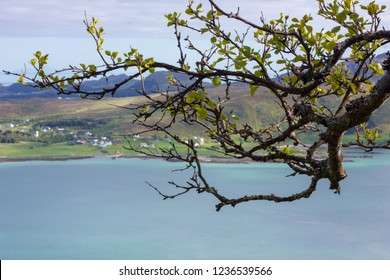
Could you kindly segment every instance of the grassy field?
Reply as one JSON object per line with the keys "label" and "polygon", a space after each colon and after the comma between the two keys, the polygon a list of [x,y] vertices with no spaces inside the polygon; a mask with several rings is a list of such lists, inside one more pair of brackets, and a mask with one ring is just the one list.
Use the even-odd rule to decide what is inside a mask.
{"label": "grassy field", "polygon": [[[103,148],[100,148],[88,145],[71,145],[68,143],[44,144],[35,142],[25,142],[13,144],[0,144],[0,158],[21,159],[34,159],[59,158],[93,156],[110,156],[119,155],[123,156],[138,155],[139,153],[126,149],[129,147],[128,143],[124,141],[124,142]],[[160,141],[148,142],[150,146],[149,148],[140,148],[141,141],[131,141],[132,146],[145,152],[152,152],[157,154],[161,154],[161,149],[169,149],[172,147],[170,143],[166,141]],[[224,154],[216,143],[207,143],[198,149],[198,153],[200,156],[213,157],[225,157]],[[181,154],[186,154],[187,150],[185,146],[176,145],[177,151]],[[292,146],[295,155],[303,155],[299,148],[295,148]],[[355,139],[351,136],[347,136],[344,142],[349,143]],[[243,146],[250,147],[254,143],[248,143]]]}
{"label": "grassy field", "polygon": [[97,155],[101,153],[97,148],[84,145],[69,145],[66,143],[61,143],[48,145],[40,143],[28,142],[23,143],[9,144],[0,144],[0,157],[15,158],[27,158],[60,157],[69,157],[82,156]]}
{"label": "grassy field", "polygon": [[[67,143],[45,144],[33,142],[22,142],[24,143],[8,144],[0,144],[0,158],[13,158],[17,159],[28,158],[34,159],[43,158],[56,158],[69,157],[90,156],[94,156],[135,155],[138,153],[125,148],[130,146],[126,143],[113,145],[105,148],[100,148],[88,145],[71,145]],[[141,148],[141,151],[160,153],[160,148],[170,149],[171,145],[165,141],[156,141],[148,148]],[[205,145],[204,147],[199,149],[199,154],[206,156],[224,156],[220,151],[219,152],[217,147],[213,147],[213,145]],[[183,146],[176,146],[179,153],[186,154],[187,148]],[[140,148],[140,141],[135,141],[131,143],[136,148]]]}
{"label": "grassy field", "polygon": [[[87,128],[98,137],[109,135],[114,136],[136,133],[138,128],[131,123],[131,111],[122,108],[132,104],[141,102],[141,97],[130,97],[128,98],[109,98],[98,101],[79,99],[40,99],[0,100],[0,130],[8,130],[15,131],[19,130],[26,131],[32,130],[37,124],[42,125],[49,121],[68,120],[104,120],[104,125]],[[239,118],[238,125],[250,123],[254,129],[260,129],[281,119],[283,113],[276,104],[271,94],[263,91],[256,93],[252,98],[243,87],[232,87],[230,101],[224,105],[228,113],[232,109]],[[0,144],[0,157],[19,158],[82,156],[125,154],[132,153],[123,148],[121,144],[112,146],[102,149],[87,145],[71,145],[67,143],[46,144],[34,142],[21,142],[14,144]],[[388,102],[374,114],[372,120],[372,125],[376,125],[382,129],[383,140],[388,139],[390,131],[390,102]],[[204,131],[193,126],[179,125],[175,127],[174,133],[188,137],[204,135]],[[205,144],[199,151],[200,155],[215,156],[221,156],[218,145],[207,140]],[[152,132],[145,136],[151,138],[143,141],[154,144],[156,147],[169,148],[169,143],[160,139],[157,143],[150,140],[156,135]],[[218,95],[223,95],[223,91],[216,89],[210,89],[210,96],[217,100]],[[345,139],[346,143],[354,141],[354,135],[346,135]],[[305,143],[313,143],[313,138],[309,135],[304,139]],[[75,132],[84,128],[73,127],[69,129]],[[9,123],[18,123],[17,127],[10,128]],[[180,151],[184,153],[186,148],[180,147]],[[136,148],[141,142],[134,142]],[[245,145],[253,145],[249,143]]]}

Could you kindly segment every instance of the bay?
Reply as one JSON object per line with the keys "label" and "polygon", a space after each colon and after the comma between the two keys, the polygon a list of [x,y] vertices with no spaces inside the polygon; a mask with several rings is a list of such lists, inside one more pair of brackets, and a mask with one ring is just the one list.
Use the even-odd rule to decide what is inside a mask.
{"label": "bay", "polygon": [[[268,202],[253,202],[224,208],[219,212],[215,211],[216,200],[206,194],[190,193],[173,200],[163,200],[145,181],[157,186],[165,193],[174,193],[174,189],[167,182],[171,180],[182,183],[188,179],[188,172],[170,172],[183,166],[178,163],[169,163],[161,160],[123,159],[114,160],[101,158],[84,160],[49,162],[44,161],[9,163],[0,163],[0,259],[220,259],[390,259],[390,194],[389,151],[373,153],[373,158],[352,153],[353,161],[345,164],[349,175],[342,183],[341,195],[332,194],[325,181],[320,183],[318,190],[310,198],[291,203],[279,204]],[[205,172],[212,184],[227,195],[235,196],[247,193],[264,193],[287,194],[303,190],[307,185],[308,179],[300,176],[286,178],[290,171],[280,164],[267,163],[263,164],[204,164]]]}

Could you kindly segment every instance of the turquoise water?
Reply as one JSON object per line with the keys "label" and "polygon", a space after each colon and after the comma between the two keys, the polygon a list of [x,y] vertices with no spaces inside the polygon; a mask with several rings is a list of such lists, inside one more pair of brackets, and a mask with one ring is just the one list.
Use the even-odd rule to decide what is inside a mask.
{"label": "turquoise water", "polygon": [[[288,204],[276,204],[268,202],[253,202],[236,206],[236,208],[225,207],[218,214],[213,206],[218,202],[208,195],[192,193],[174,200],[164,200],[153,190],[147,186],[146,181],[158,186],[167,193],[174,190],[166,182],[173,179],[181,183],[188,178],[186,174],[170,171],[182,165],[156,160],[128,159],[95,159],[61,162],[29,162],[0,164],[0,259],[390,259],[390,152],[375,153],[373,158],[355,158],[354,162],[346,163],[349,176],[342,184],[343,188],[340,196],[333,194],[324,181],[311,198]],[[289,173],[281,164],[205,164],[205,170],[212,183],[226,194],[261,193],[287,194],[301,190],[306,186],[307,179],[303,177],[285,178]]]}

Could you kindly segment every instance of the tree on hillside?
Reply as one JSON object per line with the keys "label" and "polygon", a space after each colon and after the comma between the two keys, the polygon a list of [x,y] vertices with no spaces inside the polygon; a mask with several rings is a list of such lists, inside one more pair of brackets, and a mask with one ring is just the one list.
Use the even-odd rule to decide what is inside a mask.
{"label": "tree on hillside", "polygon": [[[136,78],[143,80],[146,75],[158,69],[188,75],[191,83],[185,85],[173,76],[167,77],[171,86],[169,91],[158,94],[148,94],[144,88],[140,92],[145,101],[128,106],[134,114],[134,124],[143,128],[142,132],[158,132],[168,136],[173,140],[171,148],[160,149],[159,153],[145,152],[157,157],[182,161],[193,174],[186,184],[171,183],[179,191],[171,196],[161,193],[159,189],[153,186],[164,198],[173,198],[191,191],[212,194],[218,201],[216,207],[218,211],[226,205],[234,206],[243,202],[262,200],[278,202],[289,202],[308,197],[316,190],[318,182],[323,179],[329,182],[330,189],[337,193],[341,191],[340,182],[348,175],[343,166],[343,137],[347,130],[356,129],[357,141],[351,144],[370,149],[379,147],[389,148],[390,142],[378,144],[379,130],[367,128],[366,124],[375,110],[382,106],[390,96],[390,58],[379,64],[374,58],[383,46],[390,42],[390,31],[382,27],[380,15],[385,13],[385,6],[380,6],[375,3],[361,4],[356,0],[318,0],[318,12],[316,17],[324,19],[334,26],[329,30],[315,30],[313,24],[314,18],[308,14],[299,19],[281,13],[278,19],[268,20],[262,15],[257,23],[243,18],[239,11],[224,11],[222,1],[209,0],[203,5],[195,0],[190,0],[184,13],[176,12],[166,15],[169,27],[173,28],[177,42],[178,64],[171,64],[144,57],[140,51],[134,48],[123,54],[104,48],[104,29],[98,25],[98,19],[85,20],[87,31],[92,37],[101,60],[99,65],[80,64],[49,73],[44,70],[49,56],[37,51],[30,63],[37,73],[33,76],[18,73],[20,82],[43,88],[51,87],[61,94],[80,94],[84,97],[100,99],[107,95],[115,96],[117,90]],[[270,194],[250,194],[233,198],[227,197],[209,182],[204,174],[198,150],[194,142],[177,134],[174,127],[179,122],[189,126],[202,128],[209,138],[218,143],[225,154],[239,160],[251,160],[255,162],[277,161],[287,164],[291,170],[292,176],[305,175],[310,177],[310,183],[300,192],[285,196]],[[246,83],[248,97],[263,94],[272,95],[282,113],[279,119],[270,124],[261,126],[240,120],[234,110],[227,109],[234,82]],[[97,77],[104,77],[119,70],[129,71],[131,75],[114,86],[95,91],[85,91],[82,86],[86,80]],[[223,94],[212,95],[205,86],[205,82],[212,82],[216,87],[223,88]],[[207,48],[201,48],[193,38],[199,35],[210,40]],[[301,141],[308,135],[317,139],[309,145]],[[187,147],[187,153],[178,153],[177,144]],[[318,156],[319,147],[326,147],[325,155]],[[187,57],[196,58],[196,63],[190,64]],[[305,147],[299,154],[294,146]],[[355,65],[353,72],[347,66],[351,63]],[[325,100],[332,100],[332,106],[327,106]],[[230,21],[234,23],[235,29],[230,30]]]}

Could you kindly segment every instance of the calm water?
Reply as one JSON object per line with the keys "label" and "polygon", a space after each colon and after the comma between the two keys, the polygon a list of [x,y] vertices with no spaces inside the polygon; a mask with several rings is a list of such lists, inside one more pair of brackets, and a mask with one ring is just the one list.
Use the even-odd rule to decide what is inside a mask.
{"label": "calm water", "polygon": [[[172,190],[166,182],[172,179],[181,182],[187,178],[185,174],[169,172],[180,165],[157,160],[125,159],[97,159],[62,162],[29,162],[0,164],[0,259],[390,259],[390,152],[383,152],[372,158],[356,158],[354,162],[345,164],[350,175],[343,183],[342,195],[334,195],[324,183],[310,199],[288,204],[277,204],[266,202],[255,202],[224,208],[218,213],[213,209],[217,201],[207,195],[192,193],[179,199],[163,201],[160,196],[145,184],[146,180],[168,192]],[[260,192],[282,194],[301,190],[308,180],[304,178],[283,178],[290,173],[279,164],[249,164],[237,165],[205,164],[211,182],[226,193],[234,195]]]}

